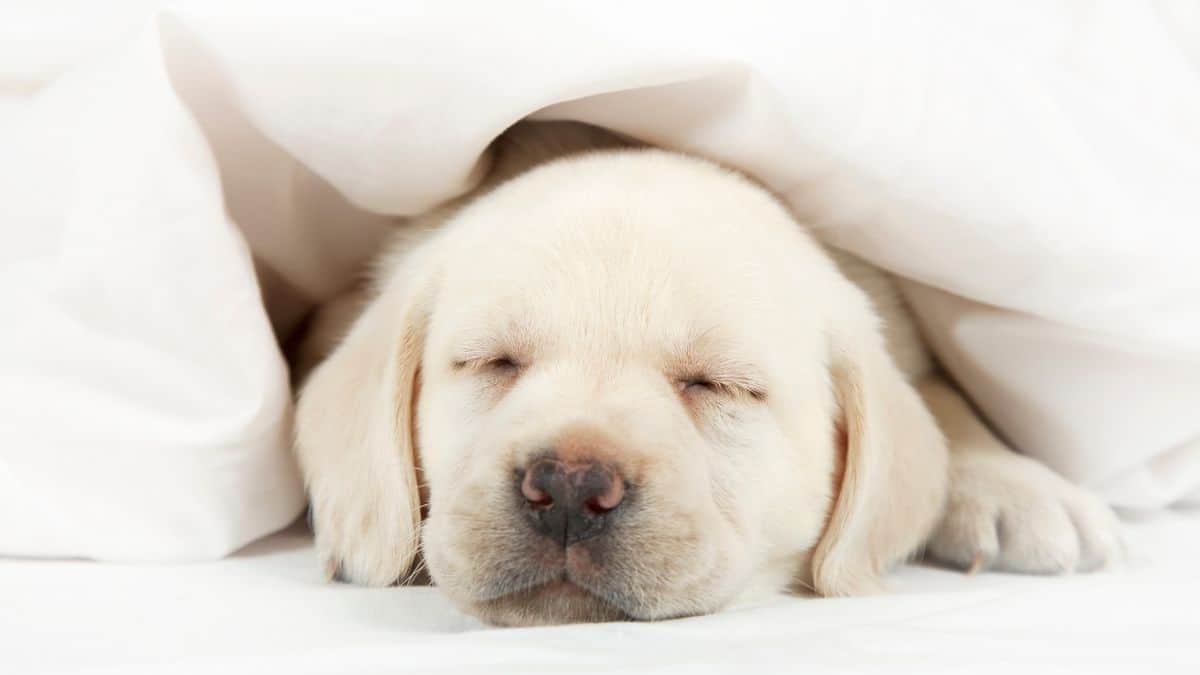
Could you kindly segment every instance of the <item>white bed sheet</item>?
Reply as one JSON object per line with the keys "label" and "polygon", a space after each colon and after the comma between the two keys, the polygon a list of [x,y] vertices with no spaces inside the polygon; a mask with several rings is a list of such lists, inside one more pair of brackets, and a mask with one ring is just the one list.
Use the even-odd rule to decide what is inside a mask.
{"label": "white bed sheet", "polygon": [[753,672],[1030,672],[1097,673],[1200,672],[1200,512],[1169,511],[1128,524],[1129,564],[1116,572],[1058,578],[989,574],[973,577],[923,566],[904,567],[893,578],[893,593],[869,598],[818,600],[781,597],[765,605],[735,609],[718,615],[647,624],[620,623],[529,629],[489,629],[454,610],[433,588],[368,589],[321,581],[305,530],[297,526],[219,562],[152,566],[66,561],[0,560],[0,673],[149,673],[204,672],[238,673],[647,672],[664,673],[733,672],[753,663]]}

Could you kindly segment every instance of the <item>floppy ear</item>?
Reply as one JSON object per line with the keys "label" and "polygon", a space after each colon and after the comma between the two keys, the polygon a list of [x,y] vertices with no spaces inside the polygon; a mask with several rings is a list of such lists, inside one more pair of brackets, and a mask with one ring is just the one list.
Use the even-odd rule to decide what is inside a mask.
{"label": "floppy ear", "polygon": [[396,584],[411,569],[418,547],[420,519],[420,495],[416,473],[413,417],[419,384],[419,368],[432,297],[432,282],[418,270],[414,275],[393,275],[325,361],[312,372],[299,395],[296,424],[296,448],[308,490],[317,548],[328,575],[370,585]]}
{"label": "floppy ear", "polygon": [[856,317],[843,317],[831,336],[831,376],[840,408],[837,435],[843,452],[841,478],[833,509],[811,560],[813,589],[821,595],[838,596],[877,591],[883,571],[912,554],[925,542],[941,515],[946,491],[948,460],[946,443],[932,415],[887,353],[873,313],[859,302],[849,302],[842,309],[857,307]]}

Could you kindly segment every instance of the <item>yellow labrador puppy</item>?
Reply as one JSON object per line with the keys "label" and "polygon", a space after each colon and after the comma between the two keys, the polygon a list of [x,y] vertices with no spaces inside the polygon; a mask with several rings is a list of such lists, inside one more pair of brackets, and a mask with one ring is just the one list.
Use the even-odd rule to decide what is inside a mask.
{"label": "yellow labrador puppy", "polygon": [[1119,551],[1118,522],[1099,500],[1001,443],[936,369],[888,276],[860,261],[824,250],[768,192],[744,177],[706,161],[630,144],[594,128],[568,123],[518,124],[494,145],[492,174],[477,191],[408,225],[378,262],[370,289],[332,304],[316,317],[298,368],[315,367],[299,395],[296,445],[310,494],[318,550],[330,572],[362,584],[387,585],[415,578],[423,562],[434,582],[463,610],[504,625],[616,619],[656,619],[716,611],[736,601],[791,588],[828,596],[870,592],[888,567],[922,550],[959,567],[1063,573],[1108,563]]}

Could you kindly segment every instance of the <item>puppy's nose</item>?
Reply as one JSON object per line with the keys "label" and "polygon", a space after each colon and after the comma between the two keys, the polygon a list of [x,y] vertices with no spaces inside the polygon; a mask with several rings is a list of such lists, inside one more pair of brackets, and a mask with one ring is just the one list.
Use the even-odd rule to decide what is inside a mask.
{"label": "puppy's nose", "polygon": [[565,546],[599,535],[605,530],[613,513],[622,504],[625,494],[625,484],[621,475],[610,467],[593,461],[567,462],[552,457],[536,460],[527,467],[520,485],[520,491],[526,502],[527,511],[535,530],[546,536],[562,541]]}

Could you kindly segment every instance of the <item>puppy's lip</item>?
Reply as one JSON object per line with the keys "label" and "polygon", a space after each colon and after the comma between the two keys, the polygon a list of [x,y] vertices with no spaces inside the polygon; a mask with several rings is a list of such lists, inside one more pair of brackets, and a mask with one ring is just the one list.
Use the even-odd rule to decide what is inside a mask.
{"label": "puppy's lip", "polygon": [[569,579],[563,578],[557,580],[551,581],[527,590],[533,594],[562,594],[580,596],[589,596],[596,597],[590,592]]}
{"label": "puppy's lip", "polygon": [[[636,616],[627,610],[624,606],[571,580],[564,574],[558,578],[508,593],[484,602],[474,603],[481,616],[502,625],[528,625],[607,621],[620,621],[637,620]],[[514,613],[523,618],[514,623],[510,618]]]}
{"label": "puppy's lip", "polygon": [[549,545],[528,554],[523,562],[507,569],[503,567],[493,570],[491,577],[476,585],[469,596],[474,602],[485,602],[504,599],[523,594],[558,592],[575,592],[591,595],[614,604],[607,594],[592,588],[587,577],[597,574],[591,567],[592,557],[579,543],[565,548]]}
{"label": "puppy's lip", "polygon": [[485,602],[508,599],[520,595],[528,596],[540,594],[565,593],[594,596],[596,595],[569,577],[565,569],[548,578],[544,578],[496,593],[490,593],[474,599]]}
{"label": "puppy's lip", "polygon": [[476,598],[474,602],[487,603],[500,603],[512,601],[535,604],[540,600],[548,599],[556,596],[600,603],[618,612],[623,616],[632,618],[634,614],[622,599],[613,597],[611,593],[603,593],[589,588],[587,584],[572,577],[566,569],[562,569],[554,576],[548,579],[536,581],[501,593],[493,594],[480,598]]}

